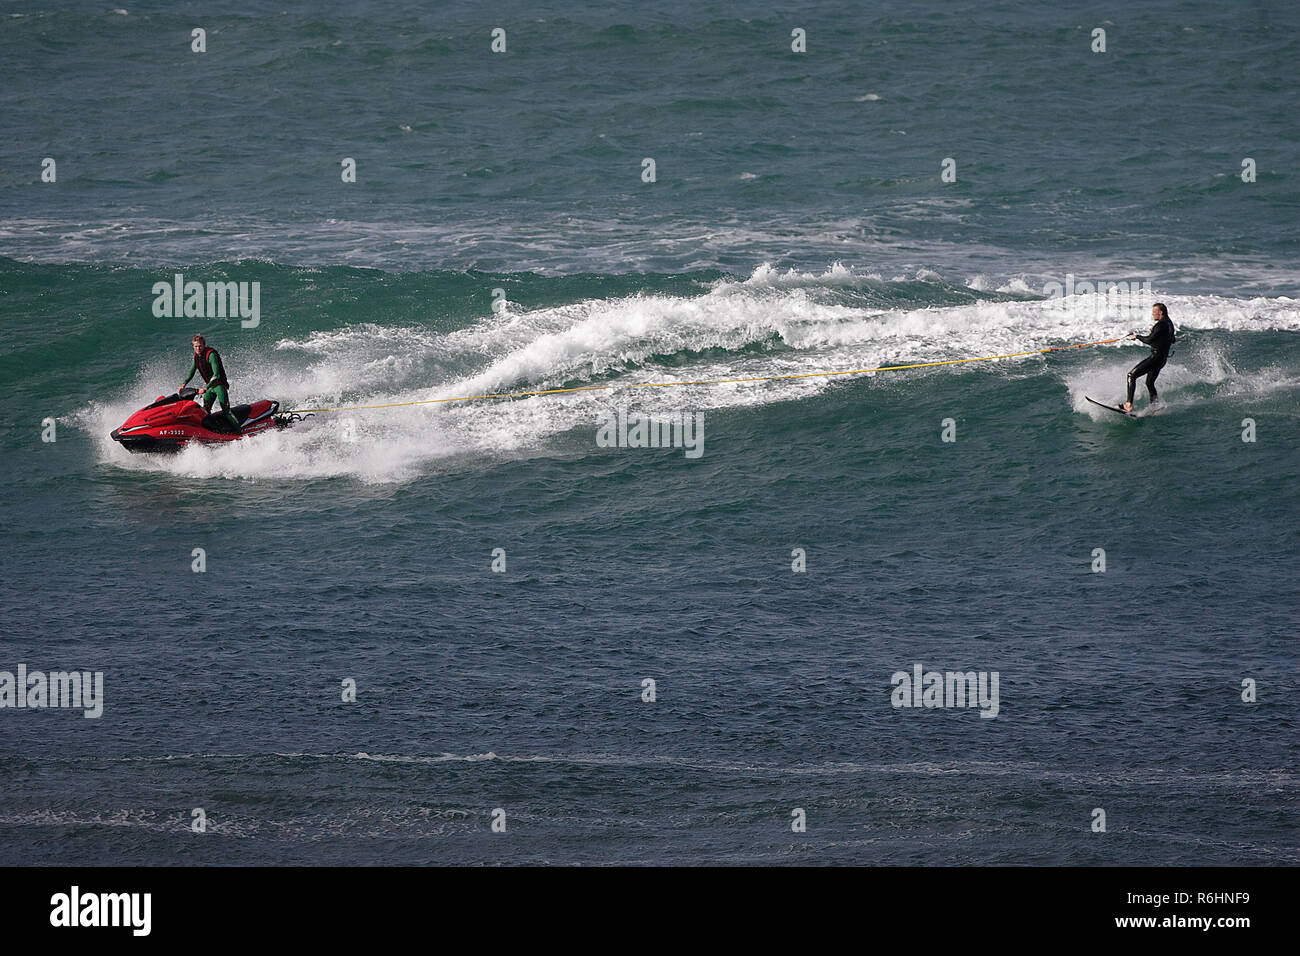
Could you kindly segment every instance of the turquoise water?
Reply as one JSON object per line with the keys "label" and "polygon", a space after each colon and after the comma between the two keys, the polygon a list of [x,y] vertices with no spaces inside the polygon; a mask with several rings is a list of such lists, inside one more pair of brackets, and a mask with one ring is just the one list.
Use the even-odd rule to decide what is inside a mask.
{"label": "turquoise water", "polygon": [[[1295,7],[1157,3],[1136,10],[896,3],[848,16],[829,4],[714,14],[684,5],[335,6],[303,14],[255,4],[237,17],[132,5],[125,14],[67,6],[0,20],[0,418],[4,488],[0,669],[103,671],[104,715],[0,708],[0,859],[36,863],[1290,863],[1300,861],[1295,829],[1297,444],[1300,431]],[[182,378],[195,330],[223,352],[236,402],[269,396],[297,409],[404,404],[480,394],[610,385],[618,389],[317,414],[290,430],[164,459],[127,455],[107,433]],[[1153,301],[1165,301],[1181,335],[1159,383],[1164,411],[1129,422],[1084,400],[1117,400],[1144,347],[1128,343],[900,372],[648,388],[622,386],[836,372],[1023,352],[1114,338],[1146,325]],[[999,712],[891,707],[891,676],[913,667],[999,673]],[[154,317],[154,283],[190,280],[260,283],[260,320]],[[596,431],[616,411],[703,415],[704,452],[601,447]],[[1066,279],[1140,284],[1135,296],[1047,294]],[[208,53],[188,51],[193,26],[208,29]],[[488,51],[494,25],[507,29],[507,53]],[[808,53],[790,53],[792,28],[807,29]],[[1108,52],[1088,51],[1093,27],[1107,29]],[[341,158],[357,159],[357,183],[340,181]],[[57,183],[40,182],[43,157],[57,160]],[[194,807],[208,814],[208,833],[189,831]]]}

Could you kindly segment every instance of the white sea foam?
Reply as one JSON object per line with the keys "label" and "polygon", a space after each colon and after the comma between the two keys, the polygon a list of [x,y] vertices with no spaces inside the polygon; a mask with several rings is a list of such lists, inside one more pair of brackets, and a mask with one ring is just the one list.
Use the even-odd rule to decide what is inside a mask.
{"label": "white sea foam", "polygon": [[[719,281],[697,296],[642,295],[581,301],[526,313],[492,314],[461,330],[441,335],[416,322],[396,328],[362,324],[281,341],[268,353],[229,353],[227,365],[238,370],[234,398],[280,397],[285,409],[388,404],[581,385],[637,385],[851,370],[1027,351],[1115,337],[1150,324],[1148,302],[1108,313],[1104,295],[1028,301],[982,301],[952,305],[878,309],[849,303],[854,290],[880,288],[882,279],[837,264],[818,274],[759,267],[748,279]],[[178,378],[175,364],[158,359],[143,367],[134,385],[112,402],[93,404],[73,418],[98,440],[102,461],[115,467],[163,471],[186,477],[297,479],[351,477],[366,482],[400,482],[465,461],[557,452],[558,435],[596,427],[612,403],[653,414],[678,409],[702,411],[793,400],[820,392],[848,379],[815,377],[783,381],[571,392],[505,401],[454,402],[317,415],[302,426],[226,446],[190,448],[177,456],[128,456],[106,434]],[[1162,395],[1199,383],[1249,391],[1294,387],[1294,377],[1280,370],[1243,375],[1217,345],[1197,343],[1196,332],[1300,331],[1300,304],[1289,299],[1162,295],[1182,333],[1178,354],[1161,376]],[[1141,357],[1141,347],[1129,342],[1078,352],[1086,360],[1059,365],[1077,411],[1105,415],[1082,400],[1084,395],[1117,399],[1127,369]],[[920,370],[872,377],[873,387],[902,387],[934,371]],[[1021,371],[1044,358],[1030,355],[997,365]],[[345,421],[350,418],[362,440],[348,441]],[[938,277],[922,272],[905,281],[938,282]],[[967,374],[993,363],[956,367]],[[667,366],[655,356],[675,356]]]}

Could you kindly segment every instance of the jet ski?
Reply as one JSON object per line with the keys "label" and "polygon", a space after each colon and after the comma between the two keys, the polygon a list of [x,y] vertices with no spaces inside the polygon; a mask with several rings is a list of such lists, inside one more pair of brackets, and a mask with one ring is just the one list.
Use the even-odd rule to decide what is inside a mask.
{"label": "jet ski", "polygon": [[161,396],[151,404],[136,412],[122,425],[111,432],[111,437],[130,452],[166,453],[179,451],[189,443],[218,444],[236,441],[271,429],[282,428],[302,419],[296,414],[278,415],[278,401],[266,400],[232,407],[231,411],[241,424],[241,431],[236,433],[220,409],[210,414],[195,399],[197,389],[188,387],[166,396]]}

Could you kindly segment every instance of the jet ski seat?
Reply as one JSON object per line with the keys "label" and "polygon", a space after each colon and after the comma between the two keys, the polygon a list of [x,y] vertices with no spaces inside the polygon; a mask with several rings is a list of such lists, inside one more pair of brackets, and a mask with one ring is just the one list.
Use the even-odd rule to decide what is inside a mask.
{"label": "jet ski seat", "polygon": [[[202,427],[214,432],[225,434],[232,432],[229,422],[224,414],[219,409],[206,416],[202,422]],[[232,407],[231,411],[242,426],[247,420],[251,412],[251,404],[246,404]]]}

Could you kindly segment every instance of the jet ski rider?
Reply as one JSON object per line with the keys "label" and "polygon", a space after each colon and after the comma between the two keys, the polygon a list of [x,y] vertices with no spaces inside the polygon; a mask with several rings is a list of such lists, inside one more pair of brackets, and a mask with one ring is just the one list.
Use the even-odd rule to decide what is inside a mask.
{"label": "jet ski rider", "polygon": [[242,434],[242,426],[230,409],[228,393],[229,385],[219,353],[213,348],[207,346],[203,336],[196,334],[192,340],[194,355],[188,375],[180,387],[184,388],[197,372],[204,383],[198,390],[198,396],[204,396],[203,403],[206,412],[210,412],[215,400],[220,403],[221,408],[234,433]]}

